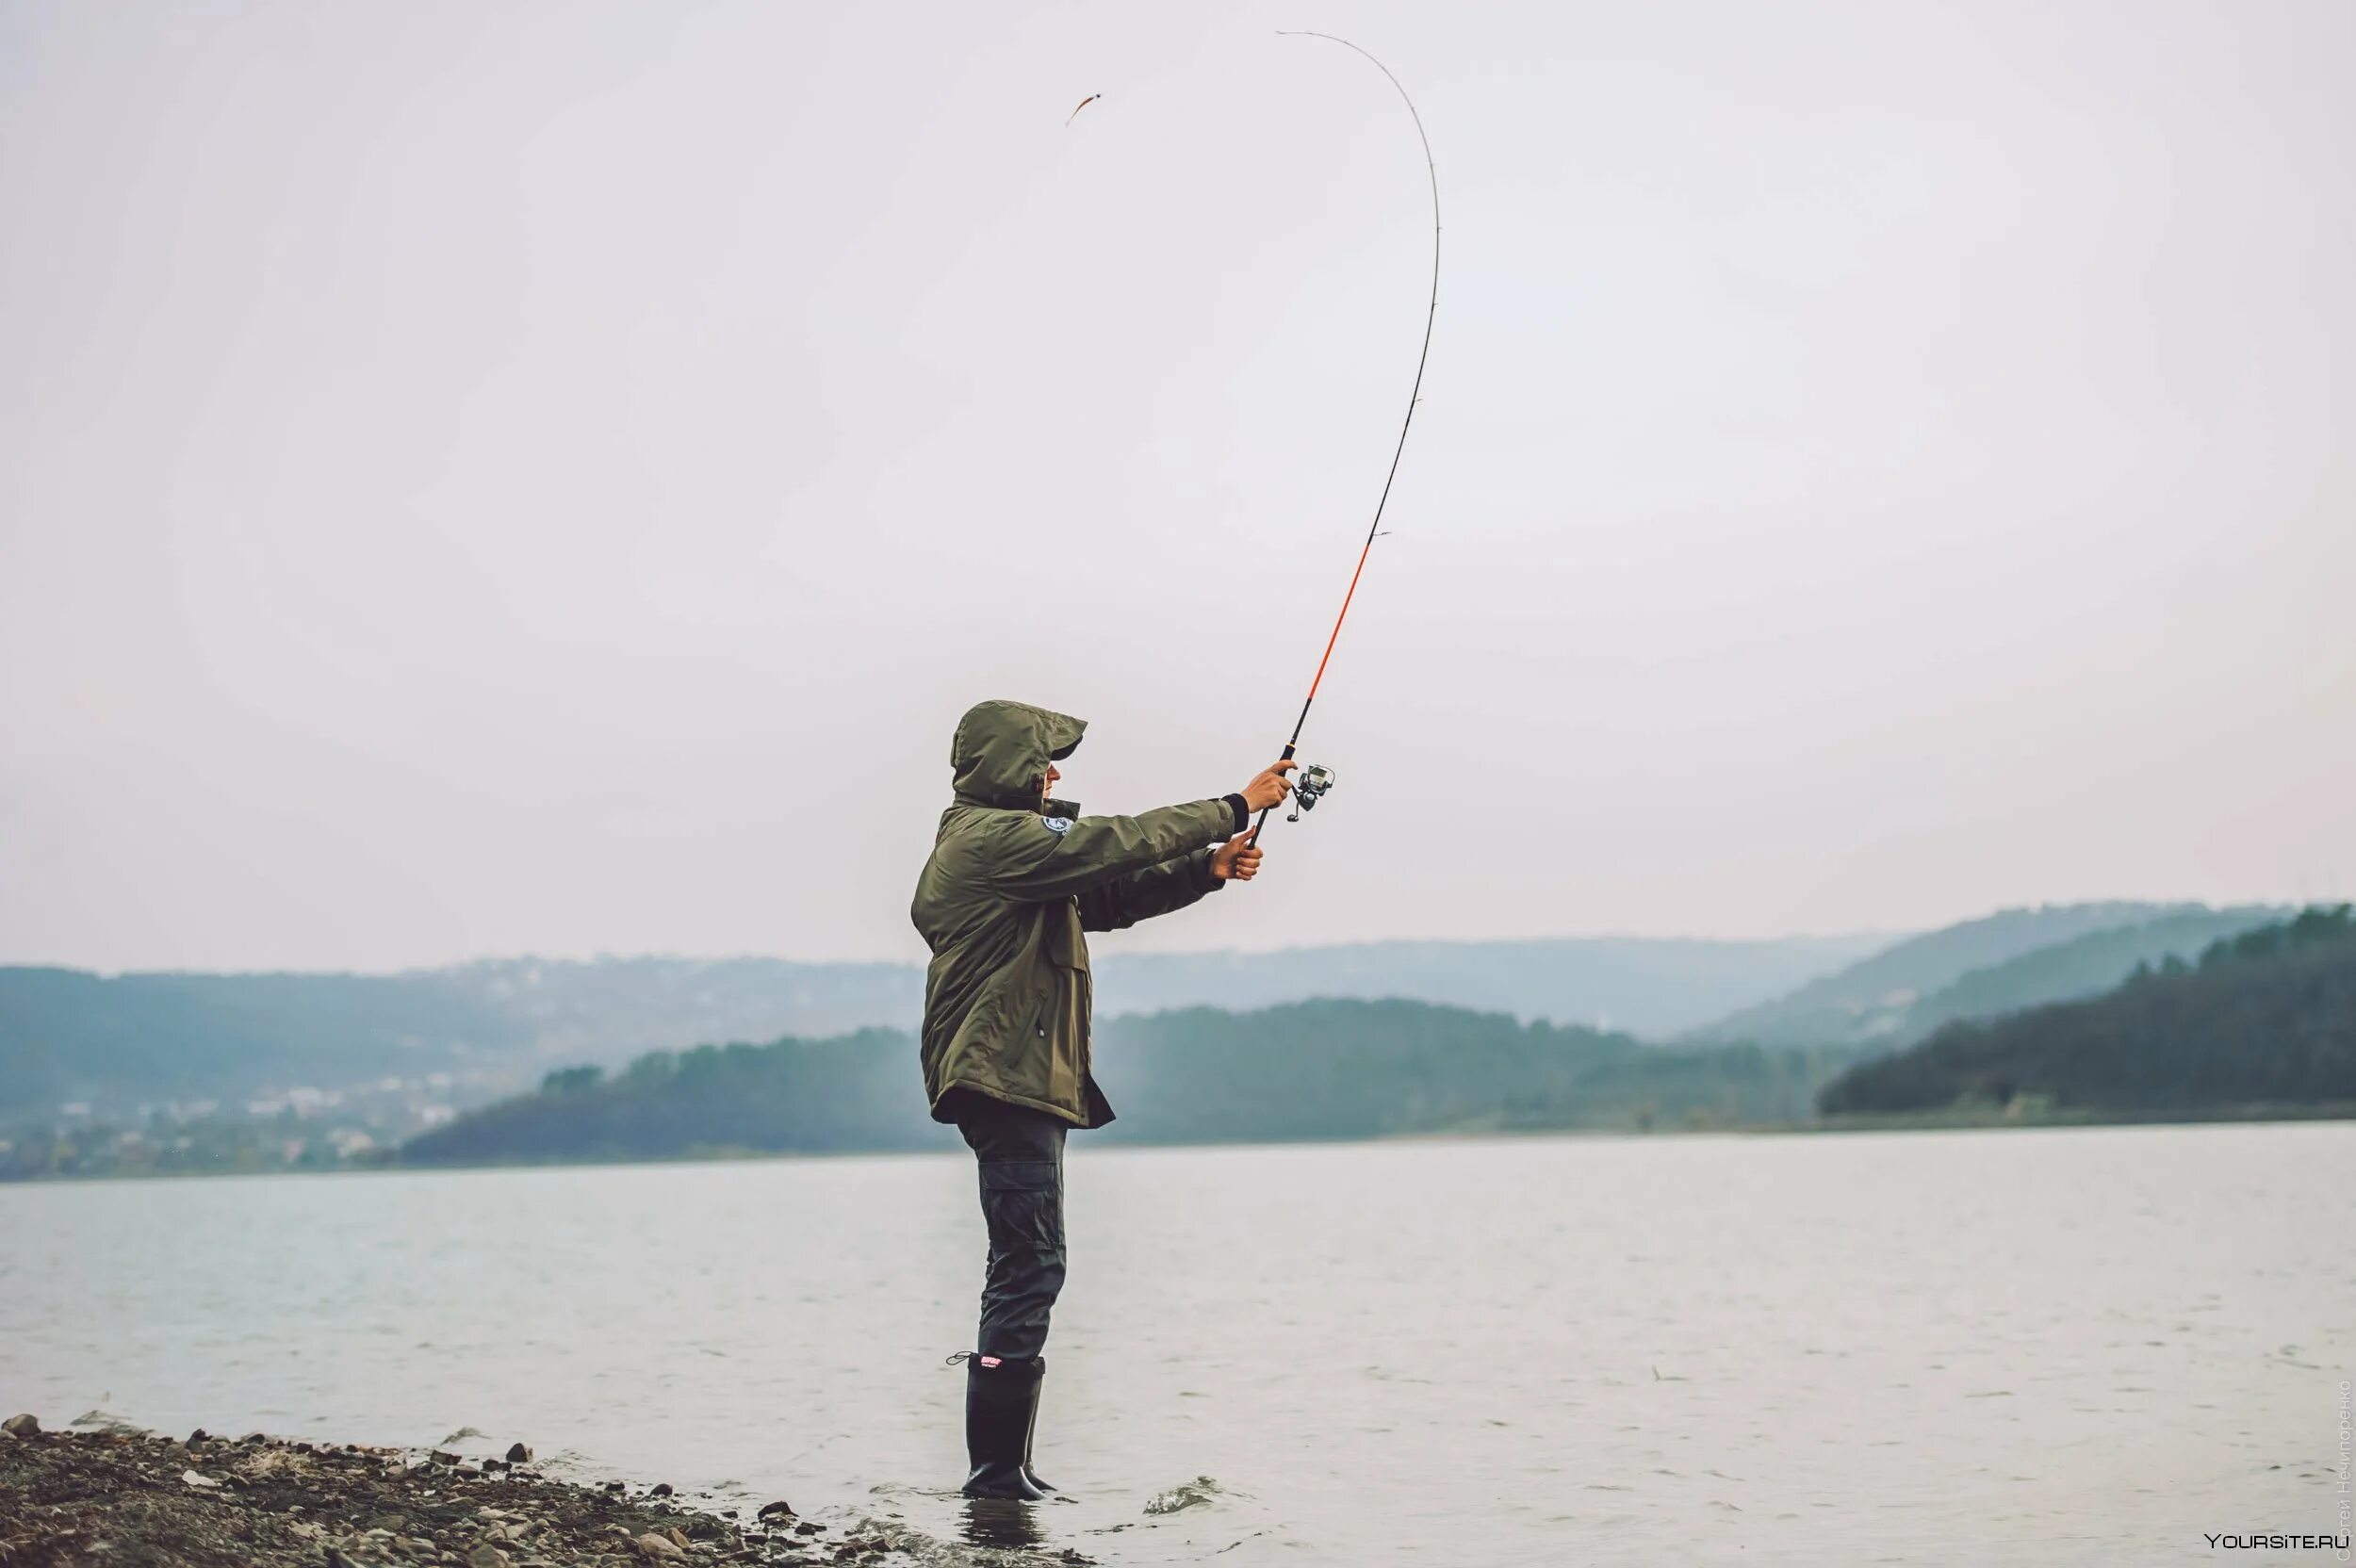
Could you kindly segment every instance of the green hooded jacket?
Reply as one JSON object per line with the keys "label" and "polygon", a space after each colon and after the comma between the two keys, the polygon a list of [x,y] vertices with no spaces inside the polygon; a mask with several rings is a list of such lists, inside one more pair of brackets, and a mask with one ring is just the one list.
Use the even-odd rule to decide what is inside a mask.
{"label": "green hooded jacket", "polygon": [[934,954],[927,974],[921,1056],[934,1119],[954,1121],[960,1090],[1051,1113],[1081,1127],[1101,1126],[1114,1116],[1090,1073],[1091,976],[1084,931],[1115,929],[1190,905],[1219,885],[1210,873],[1210,849],[1235,830],[1238,797],[1201,800],[1128,816],[1081,817],[1072,803],[1041,798],[1048,763],[1070,756],[1084,736],[1086,722],[1019,703],[988,700],[962,716],[952,744],[955,800],[941,817],[935,845],[917,884],[910,917]]}

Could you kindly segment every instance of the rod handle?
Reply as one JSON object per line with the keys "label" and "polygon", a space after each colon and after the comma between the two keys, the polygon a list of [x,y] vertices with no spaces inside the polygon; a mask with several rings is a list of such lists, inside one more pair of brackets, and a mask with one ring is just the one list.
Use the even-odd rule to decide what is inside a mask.
{"label": "rod handle", "polygon": [[[1249,841],[1255,844],[1274,808],[1271,806],[1263,809],[1251,830]],[[1297,741],[1288,741],[1284,748],[1280,760],[1291,760],[1295,759]]]}

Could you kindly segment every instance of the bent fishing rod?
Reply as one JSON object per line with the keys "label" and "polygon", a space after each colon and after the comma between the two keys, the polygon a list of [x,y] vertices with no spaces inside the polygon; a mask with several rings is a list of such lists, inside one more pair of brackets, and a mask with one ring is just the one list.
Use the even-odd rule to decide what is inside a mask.
{"label": "bent fishing rod", "polygon": [[[1431,193],[1432,226],[1432,265],[1426,322],[1411,393],[1399,434],[1361,553],[1303,704],[1281,760],[1292,760],[1374,543],[1382,535],[1381,525],[1420,397],[1435,318],[1440,264],[1440,209],[1435,165],[1421,118],[1406,90],[1387,66],[1362,46],[1333,35],[1309,31],[1280,31],[1279,36],[1324,39],[1355,51],[1380,70],[1399,94],[1411,115],[1425,158]],[[1296,821],[1333,786],[1332,770],[1313,765],[1303,768],[1294,789],[1294,808],[1287,820]],[[1264,808],[1252,829],[1252,841],[1256,843],[1273,806]]]}

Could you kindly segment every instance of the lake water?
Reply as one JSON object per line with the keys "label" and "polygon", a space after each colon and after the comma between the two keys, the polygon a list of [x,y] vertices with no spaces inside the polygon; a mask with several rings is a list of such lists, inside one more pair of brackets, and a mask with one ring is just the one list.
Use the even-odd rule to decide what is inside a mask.
{"label": "lake water", "polygon": [[[1098,1150],[1072,1140],[1072,1282],[1056,1317],[1039,1468],[1082,1501],[1032,1511],[1044,1547],[1107,1563],[2141,1562],[2214,1558],[2202,1532],[2347,1531],[2336,1474],[2356,1331],[2356,1125],[2312,1124],[1761,1137],[1579,1138],[1172,1150]],[[520,1437],[568,1475],[667,1481],[838,1521],[895,1517],[963,1560],[961,1372],[940,1364],[968,1343],[983,1244],[969,1157],[942,1155],[479,1173],[230,1179],[0,1187],[0,1403],[59,1426],[97,1407],[141,1425],[417,1445],[478,1428],[459,1447],[493,1453]],[[1204,1502],[1149,1515],[1148,1499],[1204,1476]]]}

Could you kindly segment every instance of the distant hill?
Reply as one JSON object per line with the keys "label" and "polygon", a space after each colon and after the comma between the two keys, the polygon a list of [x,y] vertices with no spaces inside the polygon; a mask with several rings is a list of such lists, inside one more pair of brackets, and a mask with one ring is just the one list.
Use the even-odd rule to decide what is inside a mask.
{"label": "distant hill", "polygon": [[[0,1116],[49,1114],[64,1102],[91,1102],[123,1112],[157,1101],[242,1097],[301,1086],[340,1088],[384,1074],[452,1073],[482,1094],[522,1087],[560,1062],[616,1066],[646,1053],[721,1040],[828,1037],[870,1026],[913,1028],[922,1009],[923,970],[910,964],[804,964],[767,958],[711,960],[646,957],[565,961],[513,958],[396,975],[135,973],[108,978],[72,970],[0,968]],[[1515,942],[1400,942],[1297,949],[1263,954],[1123,955],[1113,938],[1097,956],[1097,1004],[1104,1016],[1208,1004],[1245,1008],[1321,996],[1399,996],[1664,1034],[1789,988],[1855,958],[1884,939],[1841,937],[1743,942],[1631,939],[1573,939]]]}
{"label": "distant hill", "polygon": [[[2216,911],[2203,905],[2106,902],[2007,910],[1899,941],[1783,996],[1740,1009],[1687,1035],[1692,1042],[1752,1040],[1764,1044],[1875,1044],[1892,1050],[1962,1008],[2016,1006],[2051,998],[2036,994],[2041,985],[2079,985],[2111,952],[2184,940],[2183,952],[2195,951],[2205,937],[2185,938],[2195,924],[2170,924],[2155,935],[2094,948],[2024,971],[1966,978],[2093,934],[2151,927],[2159,923],[2221,921],[2213,935],[2279,917],[2283,911],[2265,909]],[[2117,972],[2089,986],[2096,990],[2123,977],[2136,960],[2132,956]],[[1934,997],[1918,1021],[1915,1010]]]}
{"label": "distant hill", "polygon": [[771,1038],[780,1035],[826,1036],[871,1026],[911,1027],[921,1016],[924,975],[919,966],[884,963],[807,963],[755,956],[708,960],[642,956],[573,961],[532,958],[488,960],[417,974],[414,978],[449,986],[486,1009],[523,1026],[534,1048],[523,1070],[533,1078],[550,1062],[592,1062],[614,1067],[649,1051],[680,1049],[709,1041]]}
{"label": "distant hill", "polygon": [[2315,910],[2214,943],[2193,967],[2173,959],[2158,970],[2143,970],[2103,997],[2037,1008],[1988,1021],[1950,1023],[1909,1051],[1856,1067],[1825,1087],[1819,1103],[1827,1115],[1910,1113],[1963,1105],[2048,1104],[2068,1109],[2150,1112],[2356,1102],[2356,922],[2345,906]]}
{"label": "distant hill", "polygon": [[0,969],[0,1110],[50,1109],[68,1100],[121,1103],[232,1097],[288,1084],[355,1082],[387,1074],[413,1076],[508,1063],[532,1048],[531,1027],[434,976],[131,974],[108,979],[70,969]]}
{"label": "distant hill", "polygon": [[[1098,1070],[1121,1117],[1103,1135],[1128,1142],[1278,1141],[1509,1129],[1733,1125],[1798,1119],[1845,1056],[1741,1046],[1681,1053],[1646,1045],[1633,1037],[1406,1001],[1316,1001],[1238,1014],[1207,1007],[1108,1021],[1098,1035]],[[403,1164],[453,1164],[671,1157],[728,1152],[819,1152],[956,1146],[955,1135],[925,1116],[914,1038],[895,1031],[868,1031],[838,1038],[717,1047],[647,1056],[610,1080],[590,1068],[550,1075],[539,1092],[483,1109],[409,1142],[400,1153]]]}
{"label": "distant hill", "polygon": [[2097,996],[2116,987],[2138,969],[2196,956],[2215,942],[2281,919],[2282,911],[2269,907],[2250,906],[2168,916],[2138,924],[2101,930],[2032,951],[2001,964],[1969,972],[1953,984],[1912,1004],[1893,1036],[1894,1044],[1911,1044],[1956,1019],[1991,1018],[2038,1005]]}
{"label": "distant hill", "polygon": [[933,1122],[927,1115],[913,1037],[900,1031],[871,1029],[826,1039],[781,1041],[767,1047],[741,1044],[646,1054],[609,1079],[592,1066],[550,1073],[539,1091],[489,1105],[413,1140],[402,1150],[402,1163],[430,1165],[670,1158],[729,1151],[827,1152],[902,1150],[957,1144],[957,1133]]}
{"label": "distant hill", "polygon": [[1104,1132],[1110,1140],[1150,1142],[1280,1141],[1416,1134],[1587,1128],[1722,1127],[1793,1121],[1808,1118],[1814,1090],[1852,1059],[1845,1053],[1732,1046],[1677,1051],[1629,1036],[1411,1002],[1323,1001],[1239,1013],[1199,1008],[1115,1021],[1105,1031],[1097,1071],[1121,1118]]}

